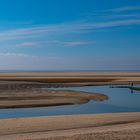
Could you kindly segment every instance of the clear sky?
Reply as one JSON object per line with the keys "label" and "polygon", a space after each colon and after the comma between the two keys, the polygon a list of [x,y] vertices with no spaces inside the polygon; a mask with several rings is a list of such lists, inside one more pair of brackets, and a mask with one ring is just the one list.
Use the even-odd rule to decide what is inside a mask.
{"label": "clear sky", "polygon": [[0,0],[0,70],[140,70],[140,0]]}

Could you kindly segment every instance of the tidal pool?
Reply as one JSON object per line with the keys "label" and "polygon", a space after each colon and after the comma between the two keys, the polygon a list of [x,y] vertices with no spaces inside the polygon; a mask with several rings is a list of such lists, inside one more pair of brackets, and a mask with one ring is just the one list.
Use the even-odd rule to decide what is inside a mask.
{"label": "tidal pool", "polygon": [[55,90],[72,90],[90,92],[101,93],[107,95],[109,99],[104,101],[91,101],[85,104],[73,105],[68,105],[51,107],[47,107],[29,108],[9,109],[0,109],[0,118],[14,118],[25,117],[42,116],[61,115],[83,114],[88,114],[105,113],[124,112],[140,112],[140,91],[133,91],[133,92],[127,88],[110,88],[110,86],[91,86],[87,87],[82,87],[64,88],[60,88]]}

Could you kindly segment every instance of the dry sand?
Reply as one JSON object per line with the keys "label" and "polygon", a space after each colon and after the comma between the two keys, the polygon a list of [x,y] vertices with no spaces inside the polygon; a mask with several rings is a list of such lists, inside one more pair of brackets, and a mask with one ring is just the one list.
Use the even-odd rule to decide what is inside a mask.
{"label": "dry sand", "polygon": [[13,73],[0,73],[0,80],[4,80],[21,81],[30,81],[52,83],[69,83],[88,82],[86,83],[95,82],[113,82],[111,83],[120,82],[140,82],[140,72],[17,72]]}
{"label": "dry sand", "polygon": [[110,114],[106,114],[86,115],[79,115],[63,116],[41,117],[26,118],[14,119],[6,119],[0,120],[0,140],[53,140],[93,140],[91,139],[100,140],[119,140],[117,139],[127,140],[131,139],[135,140],[135,139],[139,140],[140,138],[140,113],[114,113]]}

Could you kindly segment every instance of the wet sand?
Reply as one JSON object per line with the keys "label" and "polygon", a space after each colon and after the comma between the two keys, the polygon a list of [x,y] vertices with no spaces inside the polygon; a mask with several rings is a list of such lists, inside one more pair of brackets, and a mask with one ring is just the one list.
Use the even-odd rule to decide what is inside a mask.
{"label": "wet sand", "polygon": [[0,89],[0,109],[5,108],[16,108],[41,107],[55,106],[66,105],[79,104],[83,104],[88,102],[91,100],[99,101],[103,101],[108,99],[108,96],[98,93],[90,93],[77,91],[59,90],[51,90],[33,89],[21,89],[16,87],[14,88],[9,86],[9,88],[7,89]]}
{"label": "wet sand", "polygon": [[89,140],[93,139],[97,140],[101,139],[102,140],[108,140],[127,139],[127,140],[131,139],[135,140],[140,138],[140,113],[112,113],[111,114],[107,114],[85,115],[77,115],[63,116],[41,117],[24,118],[14,119],[4,119],[0,120],[0,139],[3,140],[57,140],[73,140],[82,139]]}

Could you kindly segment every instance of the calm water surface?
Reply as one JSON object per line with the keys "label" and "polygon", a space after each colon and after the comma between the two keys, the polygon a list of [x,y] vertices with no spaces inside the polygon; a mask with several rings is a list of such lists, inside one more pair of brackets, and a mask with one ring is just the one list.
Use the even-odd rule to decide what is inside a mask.
{"label": "calm water surface", "polygon": [[133,94],[129,89],[125,88],[111,88],[108,86],[94,86],[90,87],[80,87],[66,88],[62,88],[58,90],[73,90],[89,92],[93,92],[102,93],[108,96],[110,98],[106,101],[99,102],[97,101],[91,101],[88,103],[80,105],[70,105],[66,106],[50,107],[33,108],[17,109],[0,109],[0,118],[12,118],[38,116],[42,116],[61,115],[82,114],[89,114],[104,113],[123,112],[140,112],[140,91],[133,91]]}

